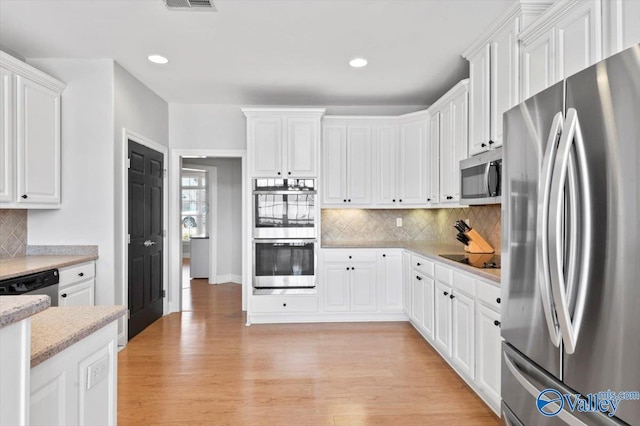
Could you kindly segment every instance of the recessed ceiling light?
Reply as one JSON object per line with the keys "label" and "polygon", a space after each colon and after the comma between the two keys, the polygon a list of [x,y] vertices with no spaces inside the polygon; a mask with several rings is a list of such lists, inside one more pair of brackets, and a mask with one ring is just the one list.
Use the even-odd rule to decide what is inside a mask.
{"label": "recessed ceiling light", "polygon": [[157,55],[153,54],[155,55],[150,55],[148,56],[148,60],[154,63],[159,64],[164,64],[168,63],[168,59],[167,58],[160,55]]}
{"label": "recessed ceiling light", "polygon": [[367,65],[368,63],[368,61],[366,59],[362,58],[353,58],[349,63],[350,66],[357,68],[363,67]]}

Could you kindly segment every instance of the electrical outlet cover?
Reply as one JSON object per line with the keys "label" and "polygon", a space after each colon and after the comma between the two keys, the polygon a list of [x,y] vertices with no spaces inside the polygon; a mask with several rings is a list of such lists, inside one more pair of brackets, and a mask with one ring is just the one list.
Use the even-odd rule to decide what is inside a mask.
{"label": "electrical outlet cover", "polygon": [[397,227],[402,227],[403,225],[403,221],[401,217],[396,219],[396,223]]}
{"label": "electrical outlet cover", "polygon": [[87,390],[89,390],[93,387],[98,383],[103,380],[108,376],[109,368],[109,354],[105,354],[104,356],[97,361],[91,364],[87,369]]}

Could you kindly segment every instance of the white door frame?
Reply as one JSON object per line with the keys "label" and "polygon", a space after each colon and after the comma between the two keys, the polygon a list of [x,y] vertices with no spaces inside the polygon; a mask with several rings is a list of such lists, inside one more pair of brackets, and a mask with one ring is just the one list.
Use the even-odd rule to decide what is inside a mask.
{"label": "white door frame", "polygon": [[[168,165],[168,148],[128,129],[123,127],[122,134],[122,145],[120,163],[120,172],[120,211],[116,213],[121,221],[123,233],[116,233],[115,240],[116,249],[120,254],[120,271],[114,275],[121,281],[122,300],[115,302],[128,307],[128,291],[129,287],[128,280],[128,213],[129,209],[128,202],[128,141],[130,140],[147,147],[162,154],[165,171]],[[168,251],[167,237],[165,233],[163,240],[163,290],[168,293],[169,286]],[[165,173],[163,185],[163,229],[167,231],[168,219],[168,187]],[[125,346],[128,340],[128,320],[124,316],[121,320],[121,331],[118,337],[118,346]],[[163,315],[167,315],[169,308],[169,302],[167,296],[163,300]]]}
{"label": "white door frame", "polygon": [[218,216],[217,189],[217,167],[194,164],[188,164],[185,168],[183,160],[181,171],[183,169],[201,170],[207,173],[207,185],[208,203],[210,207],[207,217],[207,225],[209,232],[209,271],[208,284],[217,284],[217,250],[218,246],[217,225]]}
{"label": "white door frame", "polygon": [[169,298],[169,312],[181,312],[182,283],[182,248],[180,230],[180,218],[181,214],[180,203],[180,187],[181,161],[182,157],[206,157],[229,158],[240,158],[242,170],[242,258],[242,309],[246,310],[250,280],[249,250],[251,241],[249,239],[250,220],[248,208],[250,204],[250,196],[247,178],[247,165],[246,150],[185,149],[171,149],[170,155],[169,174],[169,238],[168,242],[169,252],[169,268],[170,278],[168,294]]}

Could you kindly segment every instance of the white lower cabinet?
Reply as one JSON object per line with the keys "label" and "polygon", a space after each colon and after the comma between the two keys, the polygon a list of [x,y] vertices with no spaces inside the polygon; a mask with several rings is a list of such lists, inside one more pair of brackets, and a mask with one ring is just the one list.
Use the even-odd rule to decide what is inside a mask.
{"label": "white lower cabinet", "polygon": [[404,312],[407,316],[411,318],[412,311],[411,307],[412,295],[411,296],[412,288],[411,259],[411,255],[409,252],[403,251],[402,256],[402,267],[403,272],[402,276],[403,290],[403,308]]}
{"label": "white lower cabinet", "polygon": [[377,268],[375,263],[372,262],[354,263],[351,268],[350,285],[350,311],[357,312],[367,311],[371,312],[377,310]]}
{"label": "white lower cabinet", "polygon": [[494,410],[499,410],[501,398],[501,345],[500,314],[482,304],[477,304],[476,321],[477,346],[476,351],[476,375],[475,382],[482,393]]}
{"label": "white lower cabinet", "polygon": [[436,281],[435,286],[435,343],[446,356],[451,357],[452,353],[452,300],[451,295],[452,289],[447,285],[439,281]]}
{"label": "white lower cabinet", "polygon": [[59,269],[59,285],[58,300],[59,306],[91,306],[95,305],[95,261],[88,262]]}
{"label": "white lower cabinet", "polygon": [[403,308],[403,288],[402,284],[403,272],[402,250],[385,250],[378,254],[379,276],[381,311],[401,312]]}
{"label": "white lower cabinet", "polygon": [[413,276],[412,280],[412,284],[411,319],[419,326],[423,323],[424,317],[424,304],[422,279],[420,276]]}
{"label": "white lower cabinet", "polygon": [[417,275],[416,278],[422,278],[419,280],[422,284],[422,301],[423,311],[422,326],[428,338],[433,339],[434,333],[435,311],[434,299],[435,281],[431,278],[424,276]]}
{"label": "white lower cabinet", "polygon": [[472,379],[474,378],[475,362],[475,340],[474,336],[475,328],[475,318],[474,314],[475,308],[475,304],[474,299],[460,292],[454,292],[452,302],[452,315],[453,343],[452,347],[453,351],[453,361],[462,372]]}
{"label": "white lower cabinet", "polygon": [[115,425],[117,421],[116,414],[117,368],[117,323],[115,321],[31,369],[30,390],[29,424],[40,425]]}

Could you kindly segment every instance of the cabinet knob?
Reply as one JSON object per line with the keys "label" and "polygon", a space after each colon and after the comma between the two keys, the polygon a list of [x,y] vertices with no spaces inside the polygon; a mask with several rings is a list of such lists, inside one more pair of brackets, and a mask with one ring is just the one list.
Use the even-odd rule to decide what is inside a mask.
{"label": "cabinet knob", "polygon": [[418,261],[417,266],[421,266],[421,263],[419,262]]}
{"label": "cabinet knob", "polygon": [[355,268],[353,267],[351,267],[351,270],[355,270]]}
{"label": "cabinet knob", "polygon": [[289,171],[288,174],[289,175],[293,174]]}
{"label": "cabinet knob", "polygon": [[430,202],[431,200],[431,198],[427,198],[427,202]]}
{"label": "cabinet knob", "polygon": [[396,200],[394,199],[392,199],[392,202],[396,202]]}
{"label": "cabinet knob", "polygon": [[383,254],[382,257],[386,257],[386,254]]}
{"label": "cabinet knob", "polygon": [[60,295],[62,296],[60,297],[66,298],[67,296],[67,294],[65,293]]}
{"label": "cabinet knob", "polygon": [[81,277],[85,276],[84,275],[83,271],[82,273],[81,271],[78,275]]}
{"label": "cabinet knob", "polygon": [[501,322],[496,320],[494,321],[494,325],[499,327],[501,324]]}
{"label": "cabinet knob", "polygon": [[21,198],[26,199],[29,197],[27,196],[29,195],[25,194],[21,196]]}
{"label": "cabinet knob", "polygon": [[421,280],[423,279],[419,276],[416,276],[416,279],[420,281]]}
{"label": "cabinet knob", "polygon": [[501,302],[501,298],[497,298],[496,301],[499,305]]}
{"label": "cabinet knob", "polygon": [[452,294],[448,297],[450,297],[450,299],[454,299],[456,297]]}
{"label": "cabinet knob", "polygon": [[447,196],[446,199],[449,200],[453,199],[453,196]]}
{"label": "cabinet knob", "polygon": [[348,199],[348,202],[351,202],[351,199]]}
{"label": "cabinet knob", "polygon": [[487,146],[485,143],[481,143],[481,147],[483,147],[483,148]]}
{"label": "cabinet knob", "polygon": [[342,201],[346,203],[348,201],[346,199],[342,199],[344,200]]}
{"label": "cabinet knob", "polygon": [[491,140],[489,140],[488,144],[489,142],[489,146],[490,145],[494,144],[495,142]]}
{"label": "cabinet knob", "polygon": [[352,256],[350,255],[347,257],[350,259],[352,259]]}
{"label": "cabinet knob", "polygon": [[350,268],[348,267],[346,267],[347,272]]}
{"label": "cabinet knob", "polygon": [[281,172],[277,172],[277,175],[280,176],[281,174]]}
{"label": "cabinet knob", "polygon": [[285,303],[283,303],[283,307],[286,307],[288,305]]}
{"label": "cabinet knob", "polygon": [[399,199],[399,202],[402,202],[402,199]]}
{"label": "cabinet knob", "polygon": [[446,296],[450,294],[446,291],[444,291],[444,296]]}

